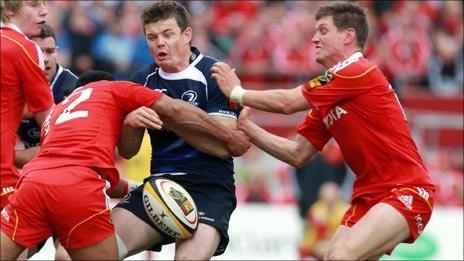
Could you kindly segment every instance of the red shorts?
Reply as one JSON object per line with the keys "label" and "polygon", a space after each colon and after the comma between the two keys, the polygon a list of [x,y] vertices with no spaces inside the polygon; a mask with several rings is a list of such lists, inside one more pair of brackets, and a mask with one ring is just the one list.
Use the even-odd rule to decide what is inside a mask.
{"label": "red shorts", "polygon": [[111,221],[111,216],[109,208],[109,197],[105,194],[110,184],[99,177],[95,171],[89,168],[76,166],[68,166],[52,169],[31,171],[21,177],[15,192],[10,198],[10,204],[2,211],[1,230],[15,242],[26,248],[34,247],[39,243],[44,241],[53,234],[57,236],[64,247],[70,249],[80,249],[100,242],[115,233],[114,226]]}
{"label": "red shorts", "polygon": [[386,203],[392,206],[404,216],[410,228],[410,236],[403,243],[413,243],[421,233],[428,222],[431,216],[433,205],[433,191],[431,190],[420,187],[401,187],[390,190],[391,191],[374,198],[370,197],[360,197],[353,200],[350,207],[346,212],[340,224],[350,227],[357,223],[370,209],[372,207],[378,203]]}
{"label": "red shorts", "polygon": [[9,186],[1,188],[0,201],[0,210],[4,208],[9,202],[8,200],[10,196],[15,190],[13,186]]}

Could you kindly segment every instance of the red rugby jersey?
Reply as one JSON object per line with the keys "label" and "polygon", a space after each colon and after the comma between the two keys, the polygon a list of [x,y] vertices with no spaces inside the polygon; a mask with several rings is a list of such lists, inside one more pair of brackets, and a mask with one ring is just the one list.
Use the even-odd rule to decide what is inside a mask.
{"label": "red rugby jersey", "polygon": [[113,185],[117,184],[119,176],[114,164],[114,152],[120,137],[123,120],[127,113],[142,106],[151,107],[163,94],[134,83],[122,81],[98,81],[86,85],[76,90],[62,102],[56,105],[45,121],[42,128],[41,147],[40,154],[23,168],[25,175],[32,170],[37,170],[57,167],[74,165],[90,167],[101,171],[102,177],[107,180]]}
{"label": "red rugby jersey", "polygon": [[37,112],[42,111],[50,107],[53,103],[52,96],[48,82],[43,71],[43,58],[42,53],[37,45],[26,37],[17,27],[12,24],[5,25],[3,23],[0,28],[1,44],[0,42],[1,56],[0,98],[1,134],[1,158],[0,162],[1,182],[1,187],[14,186],[18,178],[18,173],[14,165],[14,149],[16,141],[17,133],[23,110],[26,104],[30,112]]}
{"label": "red rugby jersey", "polygon": [[303,94],[312,107],[305,120],[298,128],[297,132],[308,139],[315,148],[321,150],[332,136],[336,140],[347,163],[356,175],[352,198],[366,194],[383,192],[399,185],[413,185],[434,188],[411,136],[404,112],[394,91],[380,70],[358,52],[347,59],[328,70],[326,74],[310,81],[303,85]]}

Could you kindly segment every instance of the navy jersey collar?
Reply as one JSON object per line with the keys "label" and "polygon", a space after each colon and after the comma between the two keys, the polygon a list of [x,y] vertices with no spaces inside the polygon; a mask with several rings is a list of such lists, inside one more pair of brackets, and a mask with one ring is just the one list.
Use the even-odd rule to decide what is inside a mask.
{"label": "navy jersey collar", "polygon": [[190,49],[192,53],[189,60],[189,64],[193,63],[200,55],[201,54],[199,50],[195,47],[194,46],[190,46]]}

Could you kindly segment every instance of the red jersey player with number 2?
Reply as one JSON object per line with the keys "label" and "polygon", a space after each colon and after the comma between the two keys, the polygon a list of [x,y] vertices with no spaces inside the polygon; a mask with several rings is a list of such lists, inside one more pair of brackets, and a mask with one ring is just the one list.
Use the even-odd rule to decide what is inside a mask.
{"label": "red jersey player with number 2", "polygon": [[2,210],[1,231],[1,260],[16,259],[23,249],[32,247],[55,234],[72,259],[83,260],[91,259],[114,260],[118,259],[117,244],[106,191],[110,186],[118,183],[119,175],[114,165],[113,155],[121,133],[121,127],[126,114],[142,106],[152,108],[164,120],[155,119],[155,125],[163,124],[173,131],[181,135],[191,132],[213,136],[220,142],[225,143],[236,154],[243,154],[249,147],[248,139],[239,131],[232,131],[218,123],[203,111],[180,100],[175,100],[161,93],[130,82],[115,81],[109,73],[98,71],[88,71],[80,76],[76,84],[83,87],[77,89],[61,103],[56,105],[47,117],[42,128],[41,150],[38,156],[25,166],[8,205]]}
{"label": "red jersey player with number 2", "polygon": [[291,90],[252,91],[243,89],[240,85],[240,81],[230,67],[223,63],[217,63],[212,69],[219,86],[226,96],[230,97],[232,101],[262,110],[286,114],[309,109],[306,119],[297,129],[298,134],[294,141],[270,134],[250,121],[250,108],[243,109],[238,121],[239,128],[247,133],[254,144],[275,157],[296,167],[302,166],[333,137],[338,143],[346,161],[356,175],[350,207],[347,211],[331,242],[324,259],[335,260],[375,259],[390,251],[401,242],[412,243],[420,235],[432,214],[434,187],[425,168],[409,130],[405,116],[394,91],[380,70],[373,64],[363,57],[361,52],[368,35],[368,25],[365,11],[359,6],[352,3],[335,3],[319,8],[316,14],[316,32],[312,40],[316,48],[316,61],[328,68],[325,74]]}

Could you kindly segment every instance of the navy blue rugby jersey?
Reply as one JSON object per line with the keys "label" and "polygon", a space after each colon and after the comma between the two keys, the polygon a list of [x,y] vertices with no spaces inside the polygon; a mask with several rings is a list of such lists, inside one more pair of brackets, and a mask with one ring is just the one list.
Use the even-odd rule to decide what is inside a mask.
{"label": "navy blue rugby jersey", "polygon": [[[52,81],[50,86],[52,91],[55,105],[64,100],[68,95],[74,91],[76,82],[78,77],[69,70],[64,68],[57,64],[57,70],[55,75]],[[24,144],[26,148],[34,147],[40,145],[40,128],[34,118],[24,119],[20,122],[20,127],[18,131],[18,134],[21,140]]]}
{"label": "navy blue rugby jersey", "polygon": [[[196,47],[191,47],[193,53],[190,59],[190,64],[185,70],[175,73],[169,73],[165,72],[154,63],[151,64],[136,72],[132,77],[131,81],[138,83],[153,89],[158,89],[169,96],[176,99],[181,99],[191,104],[200,108],[211,115],[218,115],[237,119],[238,110],[229,105],[228,99],[225,97],[217,85],[216,81],[212,78],[210,69],[217,60],[207,56],[202,55]],[[152,175],[162,175],[168,173],[180,175],[194,175],[208,178],[233,179],[233,159],[224,160],[211,156],[201,152],[182,139],[173,132],[168,130],[148,130],[150,137],[152,148],[152,155],[150,171]]]}
{"label": "navy blue rugby jersey", "polygon": [[57,104],[64,100],[68,96],[73,92],[76,87],[75,85],[77,81],[78,77],[68,69],[64,68],[57,64],[57,71],[51,83],[51,87],[55,104]]}

